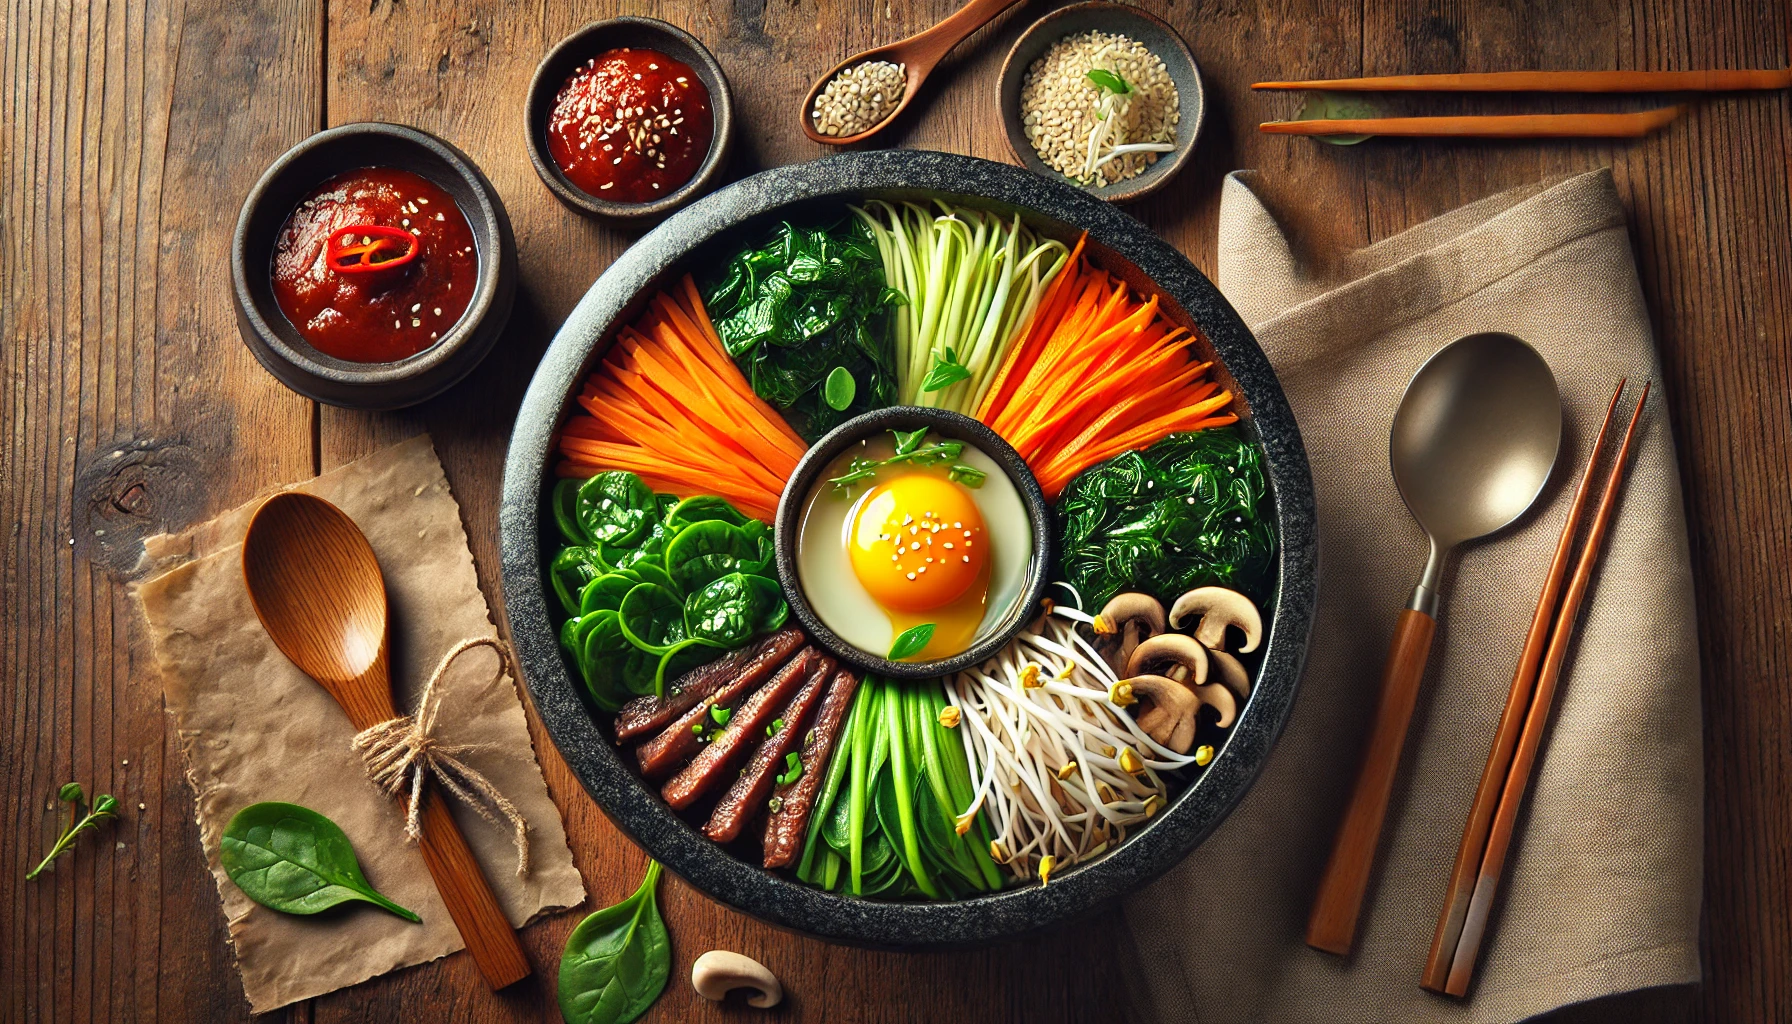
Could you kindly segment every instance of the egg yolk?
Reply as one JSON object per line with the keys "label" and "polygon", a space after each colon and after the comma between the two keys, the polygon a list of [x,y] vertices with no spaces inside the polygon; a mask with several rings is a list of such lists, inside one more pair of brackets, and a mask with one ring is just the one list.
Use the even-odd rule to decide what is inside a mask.
{"label": "egg yolk", "polygon": [[933,639],[916,657],[926,659],[946,656],[968,647],[984,614],[990,567],[987,534],[981,513],[966,488],[940,475],[919,470],[881,482],[862,498],[852,516],[848,547],[853,572],[874,601],[889,615],[897,634],[912,626],[931,621],[936,627]]}

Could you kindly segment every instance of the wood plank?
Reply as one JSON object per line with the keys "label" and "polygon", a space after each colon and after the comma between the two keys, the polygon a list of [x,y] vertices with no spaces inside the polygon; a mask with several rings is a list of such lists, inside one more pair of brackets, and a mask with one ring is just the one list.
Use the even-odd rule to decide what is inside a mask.
{"label": "wood plank", "polygon": [[[311,472],[311,404],[276,385],[242,348],[227,301],[225,264],[237,203],[268,161],[315,126],[316,8],[307,3],[130,3],[108,0],[53,4],[14,0],[5,19],[1,220],[5,239],[0,330],[5,395],[0,401],[0,506],[7,520],[0,656],[8,696],[0,707],[0,805],[6,826],[0,833],[0,1015],[12,1019],[105,1021],[155,1018],[191,1007],[247,1008],[235,979],[215,892],[204,869],[178,750],[165,731],[160,694],[125,587],[142,537],[238,503],[269,484]],[[70,778],[121,800],[121,818],[32,883],[21,878],[60,831],[53,793]],[[235,445],[239,435],[266,439],[254,449]]]}

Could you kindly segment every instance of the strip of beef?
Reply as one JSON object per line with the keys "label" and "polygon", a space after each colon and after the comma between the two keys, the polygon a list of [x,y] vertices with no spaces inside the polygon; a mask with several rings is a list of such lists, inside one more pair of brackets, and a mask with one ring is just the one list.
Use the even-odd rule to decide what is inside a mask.
{"label": "strip of beef", "polygon": [[[729,681],[713,694],[688,710],[657,736],[635,750],[644,775],[651,779],[661,778],[671,773],[698,751],[702,744],[700,735],[692,726],[705,725],[712,705],[732,709],[761,683],[761,679],[750,676],[741,676]],[[774,681],[788,672],[799,676],[816,653],[814,648],[805,647],[780,669]]]}
{"label": "strip of beef", "polygon": [[780,800],[779,807],[767,820],[764,839],[764,866],[768,868],[786,867],[795,862],[807,833],[810,815],[828,770],[831,755],[842,731],[860,679],[849,670],[842,669],[834,674],[813,725],[804,735],[801,745],[802,774],[792,785],[778,787],[774,795]]}
{"label": "strip of beef", "polygon": [[722,843],[734,841],[764,806],[779,775],[786,770],[786,756],[798,744],[835,668],[834,659],[824,655],[813,663],[808,677],[773,720],[784,724],[761,743],[744,771],[717,804],[704,830],[711,839]]}
{"label": "strip of beef", "polygon": [[641,696],[624,704],[615,721],[616,740],[624,742],[660,729],[731,680],[749,674],[755,684],[766,677],[802,645],[805,638],[799,629],[785,629],[687,672],[672,683],[664,697]]}
{"label": "strip of beef", "polygon": [[808,656],[787,664],[737,708],[725,726],[712,735],[686,766],[662,787],[662,796],[675,811],[686,809],[723,779],[725,773],[753,740],[762,736],[764,728],[776,717],[777,710],[785,705],[806,676],[815,656],[814,648],[804,648]]}

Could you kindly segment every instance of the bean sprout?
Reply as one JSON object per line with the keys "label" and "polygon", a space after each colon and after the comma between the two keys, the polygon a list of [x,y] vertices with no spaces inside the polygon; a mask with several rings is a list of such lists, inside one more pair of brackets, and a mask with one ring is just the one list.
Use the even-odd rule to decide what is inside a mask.
{"label": "bean sprout", "polygon": [[[959,731],[976,785],[972,802],[960,815],[961,823],[983,810],[995,834],[994,858],[1018,878],[1032,877],[1044,857],[1053,856],[1057,865],[1073,864],[1100,856],[1124,841],[1128,829],[1150,818],[1167,801],[1167,788],[1159,773],[1195,764],[1194,756],[1180,755],[1151,739],[1127,711],[1108,700],[1116,675],[1075,628],[1091,618],[1074,608],[1054,604],[991,660],[948,679],[946,688],[964,712]],[[1139,761],[1136,775],[1123,769],[1120,758],[1128,752]]]}

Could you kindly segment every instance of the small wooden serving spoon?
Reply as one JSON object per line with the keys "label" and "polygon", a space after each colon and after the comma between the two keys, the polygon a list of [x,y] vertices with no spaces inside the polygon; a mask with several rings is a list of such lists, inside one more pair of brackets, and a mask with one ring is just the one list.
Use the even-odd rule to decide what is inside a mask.
{"label": "small wooden serving spoon", "polygon": [[[250,599],[260,620],[280,651],[330,693],[358,731],[397,717],[389,676],[388,609],[383,577],[371,546],[355,523],[331,502],[300,492],[283,492],[264,501],[252,518],[243,544],[243,569]],[[447,909],[486,981],[495,991],[526,977],[533,971],[511,926],[437,788],[423,788],[421,853]]]}
{"label": "small wooden serving spoon", "polygon": [[[970,0],[962,8],[930,28],[900,41],[862,52],[839,63],[819,78],[803,101],[799,114],[802,130],[813,141],[830,145],[849,145],[870,139],[898,118],[917,94],[928,75],[958,43],[1020,0]],[[828,83],[843,70],[869,60],[880,60],[905,66],[906,76],[904,92],[896,108],[884,119],[863,132],[848,136],[829,136],[816,131],[812,114],[816,99]]]}

